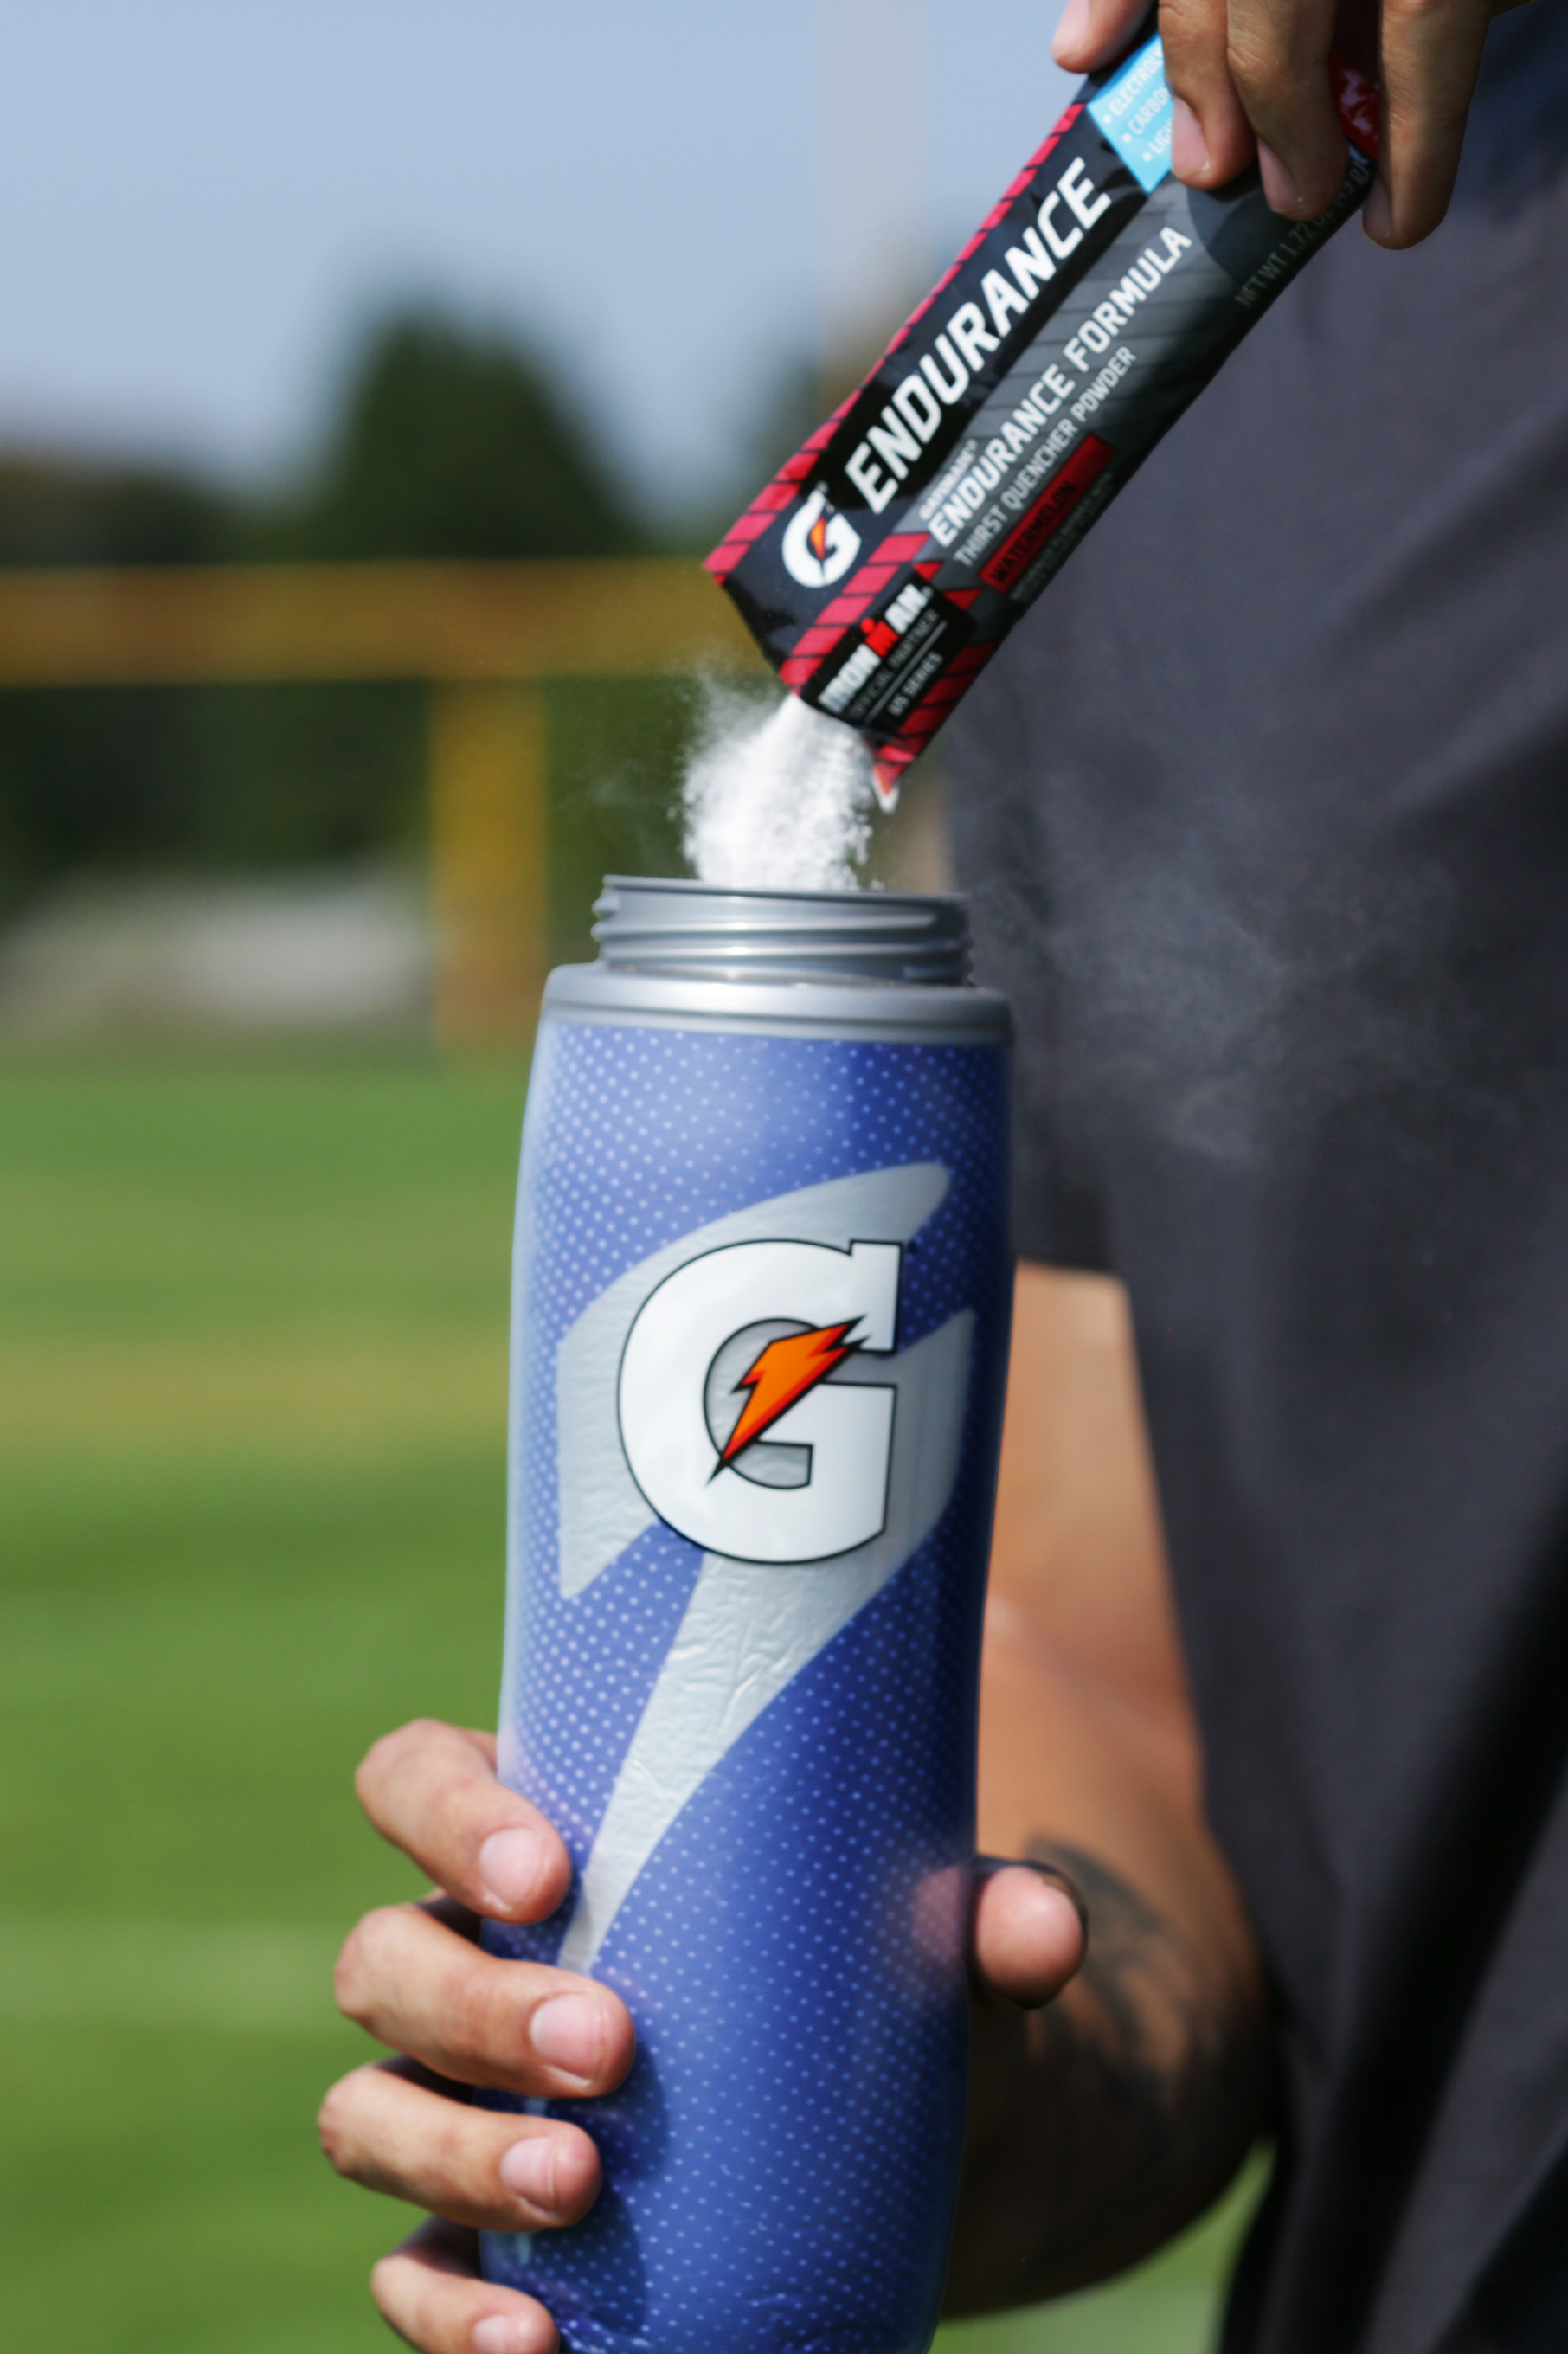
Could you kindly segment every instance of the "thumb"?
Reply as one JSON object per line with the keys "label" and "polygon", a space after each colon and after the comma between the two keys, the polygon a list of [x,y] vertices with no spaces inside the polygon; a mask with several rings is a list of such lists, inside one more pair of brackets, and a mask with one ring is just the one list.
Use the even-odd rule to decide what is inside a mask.
{"label": "thumb", "polygon": [[1038,2009],[1056,1996],[1082,1967],[1087,1950],[1089,1917],[1083,1898],[1067,1876],[1052,1865],[984,1857],[976,1858],[970,1956],[971,1974],[979,1993],[1002,1999],[1025,2009]]}

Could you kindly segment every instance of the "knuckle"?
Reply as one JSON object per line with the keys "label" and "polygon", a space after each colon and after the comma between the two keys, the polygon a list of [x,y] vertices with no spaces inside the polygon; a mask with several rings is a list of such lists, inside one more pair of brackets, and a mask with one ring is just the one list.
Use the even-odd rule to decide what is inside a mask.
{"label": "knuckle", "polygon": [[450,1740],[454,1730],[442,1720],[421,1716],[408,1721],[390,1736],[410,1752],[416,1752],[434,1742]]}
{"label": "knuckle", "polygon": [[351,1931],[339,1954],[334,1971],[334,1992],[336,2007],[344,2016],[363,2025],[368,2004],[368,1973],[366,1966],[366,1924],[363,1920]]}
{"label": "knuckle", "polygon": [[352,2123],[356,2081],[360,2071],[339,2081],[330,2088],[318,2111],[318,2134],[323,2153],[336,2172],[346,2176],[351,2171],[351,2160],[356,2140]]}
{"label": "knuckle", "polygon": [[372,1794],[387,1776],[397,1760],[403,1728],[377,1738],[366,1752],[355,1770],[355,1780],[356,1794],[363,1804],[367,1804]]}
{"label": "knuckle", "polygon": [[376,1961],[377,1948],[384,1943],[387,1927],[399,1908],[387,1906],[364,1916],[350,1932],[339,1954],[334,1974],[334,2000],[340,2012],[356,2024],[365,2025],[372,2010],[376,1977]]}
{"label": "knuckle", "polygon": [[359,2024],[363,2024],[366,2009],[365,1976],[360,1935],[357,1927],[350,1935],[339,1955],[334,1970],[334,1998],[336,2008],[343,2016]]}
{"label": "knuckle", "polygon": [[429,1738],[435,1727],[433,1719],[415,1719],[377,1738],[366,1754],[355,1772],[355,1788],[362,1804],[368,1805],[376,1793],[395,1777]]}

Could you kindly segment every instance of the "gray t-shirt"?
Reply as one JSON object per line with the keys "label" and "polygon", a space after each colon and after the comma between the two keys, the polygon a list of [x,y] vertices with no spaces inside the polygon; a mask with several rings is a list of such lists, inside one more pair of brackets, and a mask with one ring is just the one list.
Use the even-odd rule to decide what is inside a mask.
{"label": "gray t-shirt", "polygon": [[1568,8],[1544,0],[1495,27],[1460,193],[1446,228],[1414,253],[1383,255],[1350,228],[1283,298],[1022,623],[948,730],[956,852],[980,938],[980,976],[1012,991],[1021,1022],[1018,1238],[1026,1256],[1115,1269],[1130,1287],[1182,1623],[1205,1741],[1212,1815],[1248,1899],[1277,1988],[1289,2097],[1282,2168],[1234,2296],[1228,2345],[1244,2354],[1432,2354],[1568,2347]]}

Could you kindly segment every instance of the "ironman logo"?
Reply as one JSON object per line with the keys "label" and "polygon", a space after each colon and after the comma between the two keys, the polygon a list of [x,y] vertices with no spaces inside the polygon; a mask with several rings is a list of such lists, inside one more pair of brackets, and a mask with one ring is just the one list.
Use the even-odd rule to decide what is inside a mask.
{"label": "ironman logo", "polygon": [[620,1370],[617,1414],[627,1466],[648,1505],[670,1527],[706,1551],[740,1561],[782,1565],[816,1562],[851,1552],[879,1536],[886,1523],[897,1386],[878,1379],[874,1359],[894,1350],[902,1251],[897,1243],[853,1242],[847,1250],[797,1240],[740,1243],[696,1257],[666,1278],[649,1296],[628,1333]]}
{"label": "ironman logo", "polygon": [[825,589],[839,581],[849,570],[860,550],[860,537],[845,517],[829,504],[825,493],[819,488],[800,506],[784,533],[781,551],[785,567],[795,581],[808,589]]}

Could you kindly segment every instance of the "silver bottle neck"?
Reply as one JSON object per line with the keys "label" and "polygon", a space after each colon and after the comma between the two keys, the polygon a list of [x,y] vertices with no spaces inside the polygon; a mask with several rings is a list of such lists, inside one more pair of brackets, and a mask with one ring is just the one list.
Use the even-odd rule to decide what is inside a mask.
{"label": "silver bottle neck", "polygon": [[694,882],[609,876],[595,907],[594,932],[602,967],[655,978],[761,984],[818,982],[882,987],[962,988],[969,980],[970,952],[965,902],[956,895],[919,895],[875,891],[737,890]]}

